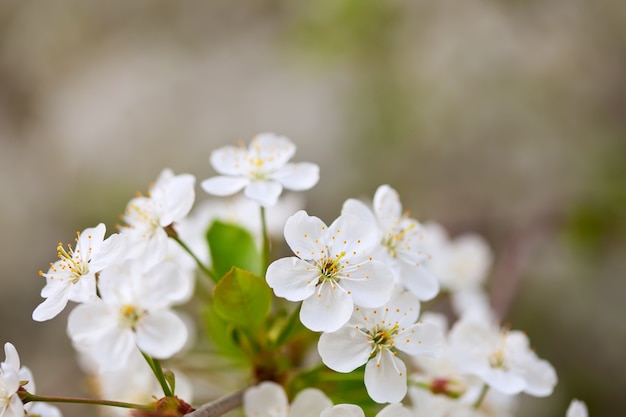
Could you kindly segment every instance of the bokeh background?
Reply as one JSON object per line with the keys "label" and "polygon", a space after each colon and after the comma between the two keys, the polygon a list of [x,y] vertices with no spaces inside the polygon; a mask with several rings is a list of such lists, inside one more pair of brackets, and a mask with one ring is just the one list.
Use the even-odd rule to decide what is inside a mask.
{"label": "bokeh background", "polygon": [[[85,394],[86,387],[64,329],[66,313],[43,325],[29,320],[44,281],[36,273],[55,259],[57,241],[71,242],[74,232],[104,221],[111,231],[134,192],[143,191],[164,167],[195,174],[199,181],[214,174],[207,159],[215,147],[250,140],[256,133],[271,131],[290,137],[298,146],[295,161],[312,161],[321,165],[321,182],[306,195],[308,212],[332,222],[346,197],[371,197],[377,186],[387,182],[400,192],[405,207],[418,219],[440,221],[455,235],[469,230],[483,234],[492,246],[496,260],[490,280],[493,305],[513,327],[526,330],[539,356],[553,362],[560,380],[554,395],[547,399],[525,398],[521,415],[562,416],[571,397],[585,399],[593,416],[626,416],[623,391],[626,386],[626,141],[626,2],[610,0],[447,0],[427,1],[325,0],[301,2],[287,0],[137,1],[3,1],[0,7],[0,342],[12,341],[35,376],[40,394]],[[66,416],[85,415],[85,408],[63,407]]]}

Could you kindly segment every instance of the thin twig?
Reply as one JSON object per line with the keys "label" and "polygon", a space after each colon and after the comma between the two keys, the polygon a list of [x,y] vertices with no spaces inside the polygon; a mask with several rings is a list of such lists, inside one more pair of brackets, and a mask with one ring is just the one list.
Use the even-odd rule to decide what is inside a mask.
{"label": "thin twig", "polygon": [[246,390],[242,390],[205,404],[196,410],[185,415],[185,417],[218,417],[241,405],[243,401],[243,394]]}

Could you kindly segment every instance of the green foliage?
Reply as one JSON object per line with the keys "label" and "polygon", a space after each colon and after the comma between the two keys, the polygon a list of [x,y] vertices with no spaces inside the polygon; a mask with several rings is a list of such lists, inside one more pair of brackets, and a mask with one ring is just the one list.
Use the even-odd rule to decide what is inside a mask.
{"label": "green foliage", "polygon": [[236,334],[236,329],[233,323],[231,323],[221,318],[212,305],[205,311],[203,316],[207,331],[210,336],[210,340],[220,354],[231,359],[242,359],[246,356],[237,342],[238,338]]}
{"label": "green foliage", "polygon": [[222,319],[233,323],[244,331],[263,339],[265,331],[265,323],[271,307],[272,293],[263,278],[250,272],[233,267],[220,281],[216,286],[214,292],[214,310]]}
{"label": "green foliage", "polygon": [[220,278],[234,267],[249,271],[259,275],[262,271],[262,260],[253,238],[249,231],[239,226],[215,220],[211,225],[206,235],[210,251],[214,273]]}

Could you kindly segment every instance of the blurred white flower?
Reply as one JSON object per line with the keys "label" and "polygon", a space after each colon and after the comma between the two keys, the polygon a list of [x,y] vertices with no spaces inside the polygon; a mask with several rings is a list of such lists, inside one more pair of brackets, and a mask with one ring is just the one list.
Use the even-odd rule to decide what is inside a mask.
{"label": "blurred white flower", "polygon": [[[325,410],[318,417],[365,417],[363,410],[358,406],[350,404],[339,404]],[[401,404],[390,404],[382,409],[379,413],[376,414],[376,417],[412,417],[412,412]]]}
{"label": "blurred white flower", "polygon": [[451,240],[445,229],[439,223],[429,222],[423,226],[433,257],[425,262],[438,278],[442,288],[452,292],[467,291],[473,291],[481,287],[485,280],[493,261],[493,255],[487,242],[479,235],[470,233],[461,235]]}
{"label": "blurred white flower", "polygon": [[216,171],[221,175],[204,180],[201,185],[206,192],[213,195],[224,196],[235,194],[243,189],[245,196],[257,202],[263,206],[271,206],[275,205],[284,188],[296,191],[311,189],[319,181],[319,167],[315,164],[306,162],[300,163],[288,163],[289,159],[295,154],[296,147],[288,138],[270,133],[265,133],[256,136],[251,142],[249,148],[228,146],[213,151],[210,158],[210,162]]}
{"label": "blurred white flower", "polygon": [[429,300],[436,296],[439,290],[438,280],[424,263],[430,256],[421,224],[402,212],[402,207],[398,193],[388,185],[382,185],[376,191],[373,202],[373,210],[359,200],[349,199],[343,204],[342,213],[354,215],[365,221],[375,225],[377,232],[378,247],[376,252],[380,259],[392,269],[396,282],[409,290],[421,300]]}
{"label": "blurred white flower", "polygon": [[245,417],[319,417],[321,411],[333,405],[329,398],[320,390],[311,388],[303,390],[297,394],[290,406],[283,388],[277,383],[267,381],[246,390],[243,399],[243,406]]}
{"label": "blurred white flower", "polygon": [[34,402],[25,417],[62,417],[60,410],[56,407],[46,403],[40,402]]}
{"label": "blurred white flower", "polygon": [[318,350],[324,364],[335,371],[347,373],[366,363],[364,380],[367,391],[373,400],[380,403],[401,401],[407,393],[407,382],[406,367],[403,361],[396,356],[398,351],[411,355],[437,354],[443,346],[443,335],[438,327],[431,323],[415,323],[419,315],[420,305],[418,299],[409,292],[396,290],[388,303],[376,309],[363,309],[357,307],[348,324],[335,332],[322,334],[319,339]]}
{"label": "blurred white flower", "polygon": [[522,392],[535,396],[543,397],[551,394],[557,381],[556,372],[549,362],[538,358],[529,345],[528,337],[522,331],[512,331],[495,326],[484,320],[477,320],[472,317],[466,317],[456,322],[449,334],[449,345],[450,361],[460,370],[479,377],[492,388],[505,394],[513,395]]}
{"label": "blurred white flower", "polygon": [[575,399],[573,399],[570,404],[566,412],[566,417],[588,417],[588,410],[586,404],[582,401]]}
{"label": "blurred white flower", "polygon": [[373,259],[371,253],[376,244],[376,233],[374,228],[353,216],[340,216],[328,227],[319,218],[309,215],[304,211],[299,211],[287,220],[285,227],[285,239],[296,256],[279,259],[269,266],[266,275],[266,280],[277,296],[293,301],[303,301],[300,316],[302,323],[311,330],[329,332],[337,330],[349,320],[355,305],[371,308],[378,307],[389,300],[393,287],[393,278],[391,272],[384,264]]}
{"label": "blurred white flower", "polygon": [[22,367],[20,363],[20,359],[17,351],[13,344],[7,342],[4,346],[5,357],[5,361],[0,363],[0,417],[24,417],[24,413],[31,407],[32,403],[24,405],[18,394],[18,390],[22,387],[31,394],[35,394],[35,386],[31,371],[26,367]]}
{"label": "blurred white flower", "polygon": [[49,320],[59,314],[67,304],[68,300],[79,302],[88,302],[96,298],[96,275],[116,260],[124,249],[123,240],[119,235],[115,234],[104,240],[106,227],[101,223],[94,228],[87,228],[81,233],[77,233],[75,250],[69,244],[67,251],[60,242],[58,248],[59,260],[52,264],[47,274],[40,271],[40,275],[46,278],[46,285],[41,292],[41,296],[47,298],[33,311],[32,320],[41,321]]}
{"label": "blurred white flower", "polygon": [[74,344],[78,349],[91,355],[101,368],[118,369],[125,366],[135,347],[158,359],[165,359],[178,352],[184,345],[187,338],[187,328],[183,321],[169,307],[187,297],[189,293],[189,282],[176,264],[171,262],[163,262],[150,267],[138,260],[128,260],[103,271],[99,281],[100,299],[79,305],[70,313],[68,321],[68,333]]}

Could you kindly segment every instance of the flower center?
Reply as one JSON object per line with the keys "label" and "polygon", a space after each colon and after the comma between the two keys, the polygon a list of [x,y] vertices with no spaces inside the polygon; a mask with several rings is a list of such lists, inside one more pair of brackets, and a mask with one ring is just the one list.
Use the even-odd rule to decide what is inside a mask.
{"label": "flower center", "polygon": [[340,280],[337,276],[341,268],[341,259],[345,256],[345,252],[341,252],[340,254],[336,255],[335,259],[323,259],[319,265],[320,277],[321,278],[318,285],[322,284],[324,281],[328,281],[339,282]]}
{"label": "flower center", "polygon": [[70,281],[73,285],[78,282],[82,276],[88,274],[89,270],[88,260],[85,262],[79,248],[75,252],[72,248],[70,244],[67,245],[68,249],[66,250],[60,242],[57,248],[59,258],[62,262],[61,269],[66,269],[70,276]]}
{"label": "flower center", "polygon": [[506,331],[502,331],[501,334],[500,341],[498,344],[497,348],[489,357],[489,363],[492,368],[501,368],[506,369],[507,367],[505,363],[505,349],[507,333]]}
{"label": "flower center", "polygon": [[[381,241],[382,246],[386,247],[391,256],[394,258],[397,256],[397,248],[399,244],[403,241],[409,231],[415,228],[415,223],[411,222],[406,228],[401,228],[397,225],[401,222],[398,221],[396,225],[389,231],[384,235]],[[404,217],[399,220],[405,219]]]}
{"label": "flower center", "polygon": [[374,357],[381,350],[385,349],[393,351],[394,345],[394,338],[400,325],[396,324],[390,328],[378,325],[376,325],[372,331],[368,330],[365,332],[370,338],[370,343],[373,345],[370,357]]}
{"label": "flower center", "polygon": [[119,320],[122,326],[134,329],[137,324],[144,316],[144,312],[137,310],[134,306],[128,305],[123,305],[119,311]]}

